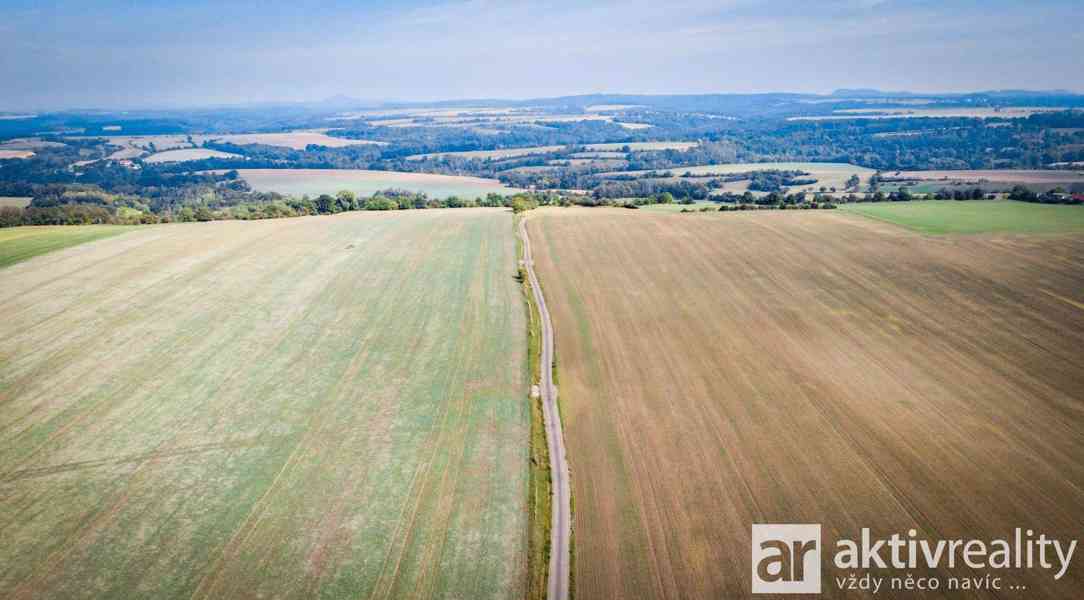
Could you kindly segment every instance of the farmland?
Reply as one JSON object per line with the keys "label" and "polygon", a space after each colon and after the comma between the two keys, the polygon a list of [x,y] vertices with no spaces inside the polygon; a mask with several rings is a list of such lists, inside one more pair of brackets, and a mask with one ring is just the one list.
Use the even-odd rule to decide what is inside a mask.
{"label": "farmland", "polygon": [[875,219],[900,225],[923,233],[936,234],[956,233],[966,234],[1000,232],[1005,233],[1084,233],[1084,207],[1079,206],[1042,204],[1008,201],[922,201],[887,203],[844,204],[843,209]]}
{"label": "farmland", "polygon": [[28,197],[10,197],[0,196],[0,208],[8,207],[23,208],[29,205],[32,199]]}
{"label": "farmland", "polygon": [[553,146],[543,146],[519,148],[513,148],[483,151],[471,151],[421,154],[405,157],[409,160],[416,160],[448,156],[452,156],[465,159],[497,159],[518,157],[536,154],[542,154],[554,152],[561,150],[565,147],[555,145]]}
{"label": "farmland", "polygon": [[238,158],[237,155],[219,151],[201,148],[193,148],[189,149],[175,149],[156,153],[144,159],[146,162],[153,163],[182,162],[186,161],[201,160],[211,158]]}
{"label": "farmland", "polygon": [[[757,171],[775,170],[800,171],[807,172],[817,180],[815,184],[791,187],[791,191],[815,191],[822,186],[836,188],[842,191],[846,186],[847,180],[853,175],[858,175],[862,186],[866,184],[875,170],[845,163],[785,162],[765,162],[763,163],[741,163],[669,168],[672,177],[679,177],[687,173],[698,176],[724,175]],[[727,191],[744,191],[743,185],[748,186],[747,182],[729,182],[720,189]],[[626,171],[605,174],[610,176],[631,175],[644,175],[645,171]]]}
{"label": "farmland", "polygon": [[507,187],[495,180],[473,177],[387,171],[295,169],[253,169],[238,171],[254,190],[261,191],[273,191],[288,195],[305,195],[333,194],[341,190],[347,190],[367,196],[389,188],[397,188],[417,192],[424,192],[431,196],[441,198],[455,195],[464,198],[475,198],[491,193],[507,194],[518,191]]}
{"label": "farmland", "polygon": [[515,244],[510,212],[480,209],[389,214],[364,213],[255,222],[194,223],[144,227],[124,236],[53,253],[5,268],[0,296],[6,317],[0,322],[0,511],[5,543],[0,545],[0,596],[18,598],[146,597],[521,598],[525,595],[529,419],[525,314],[515,274]]}
{"label": "farmland", "polygon": [[[564,150],[567,146],[555,145],[550,145],[478,151],[469,151],[434,153],[420,154],[408,156],[407,160],[416,160],[439,157],[455,157],[467,159],[502,159],[557,152]],[[622,158],[626,155],[622,150],[627,146],[631,152],[665,150],[669,149],[678,150],[685,150],[696,146],[697,142],[632,142],[628,143],[607,143],[587,144],[583,145],[588,151],[599,152],[611,152],[619,155],[608,158]]]}
{"label": "farmland", "polygon": [[[746,598],[750,588],[750,523],[823,523],[826,546],[867,526],[885,534],[916,528],[920,537],[992,539],[1024,524],[1057,537],[1079,533],[1079,507],[1084,501],[1084,423],[1079,399],[1084,383],[1084,295],[1084,236],[1025,236],[930,237],[842,211],[750,212],[688,216],[613,209],[541,209],[527,218],[536,262],[557,332],[557,370],[575,497],[576,595],[581,598]],[[1084,572],[1076,568],[1057,583],[1045,572],[1012,572],[1032,597],[1060,597],[1084,583]],[[843,596],[826,582],[825,597]]]}
{"label": "farmland", "polygon": [[1074,183],[1084,183],[1084,171],[1068,170],[1021,170],[1003,169],[1001,170],[954,170],[902,171],[887,174],[894,178],[909,179],[926,182],[963,183],[976,183],[985,182],[999,184],[1029,184],[1062,185],[1068,186]]}
{"label": "farmland", "polygon": [[793,117],[789,120],[830,120],[853,119],[884,119],[907,118],[974,118],[978,119],[999,118],[1025,118],[1034,114],[1056,110],[1048,107],[978,107],[972,108],[938,107],[892,108],[888,109],[878,108],[849,109],[836,110],[832,115]]}
{"label": "farmland", "polygon": [[34,156],[35,152],[27,150],[0,149],[0,160],[13,159],[24,159]]}
{"label": "farmland", "polygon": [[303,150],[310,145],[322,146],[332,148],[339,148],[356,145],[373,144],[383,145],[385,143],[376,141],[349,139],[329,136],[323,131],[296,131],[281,133],[235,134],[202,136],[200,141],[214,141],[240,145],[257,144],[284,147],[299,150]]}
{"label": "farmland", "polygon": [[[60,226],[31,226],[0,229],[0,268],[47,253],[92,241],[117,235],[130,231],[131,227],[111,225],[87,225],[78,227]],[[0,386],[0,395],[2,395],[2,386]]]}

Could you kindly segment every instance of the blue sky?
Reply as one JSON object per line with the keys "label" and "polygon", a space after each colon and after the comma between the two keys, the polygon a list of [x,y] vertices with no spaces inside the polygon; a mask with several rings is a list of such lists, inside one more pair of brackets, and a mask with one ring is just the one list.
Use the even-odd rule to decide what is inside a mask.
{"label": "blue sky", "polygon": [[700,0],[576,2],[491,2],[486,0],[406,2],[224,2],[160,0],[0,1],[0,109],[15,110],[78,107],[164,107],[275,101],[308,101],[340,94],[357,98],[417,100],[490,97],[517,98],[587,93],[826,92],[842,87],[946,91],[1015,88],[1084,90],[1084,27],[1084,5],[1079,0],[1022,2],[849,0],[803,1]]}

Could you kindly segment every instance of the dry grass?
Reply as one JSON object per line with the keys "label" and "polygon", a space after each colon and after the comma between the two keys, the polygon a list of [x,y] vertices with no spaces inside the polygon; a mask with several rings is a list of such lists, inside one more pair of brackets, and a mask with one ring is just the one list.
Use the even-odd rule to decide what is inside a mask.
{"label": "dry grass", "polygon": [[[990,539],[1011,536],[1013,527],[1031,527],[1063,539],[1080,537],[1079,507],[1084,504],[1084,354],[1084,237],[925,237],[896,227],[837,212],[662,214],[614,209],[542,210],[528,222],[557,335],[558,371],[576,502],[576,585],[579,598],[736,598],[749,596],[751,523],[823,523],[826,548],[868,526],[884,536],[916,527],[922,537]],[[1084,582],[1084,570],[1074,569],[1056,583],[1048,571],[1011,572],[1011,583],[1027,585],[1030,597],[1072,597]],[[825,597],[841,597],[827,581],[839,572],[827,565]]]}
{"label": "dry grass", "polygon": [[222,222],[144,227],[120,237],[44,255],[2,270],[0,333],[0,598],[521,598],[525,597],[530,417],[527,396],[526,322],[515,271],[515,243],[510,211],[479,209],[369,213],[251,222]]}

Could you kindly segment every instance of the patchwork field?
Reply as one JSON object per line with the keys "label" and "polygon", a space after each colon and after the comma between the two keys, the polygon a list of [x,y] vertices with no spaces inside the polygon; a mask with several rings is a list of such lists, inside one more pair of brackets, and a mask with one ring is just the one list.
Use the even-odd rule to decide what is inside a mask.
{"label": "patchwork field", "polygon": [[478,209],[171,225],[142,228],[128,235],[38,257],[2,270],[0,337],[0,522],[0,596],[11,598],[347,598],[521,598],[525,596],[526,506],[530,429],[527,393],[525,313],[515,273],[516,250],[510,211]]}
{"label": "patchwork field", "polygon": [[[930,237],[840,211],[713,213],[694,217],[615,209],[540,209],[527,218],[536,262],[556,329],[559,385],[575,495],[577,598],[742,598],[750,592],[750,524],[755,523],[822,523],[826,548],[866,527],[884,536],[915,528],[922,539],[1010,538],[1014,527],[1028,527],[1067,540],[1081,537],[1080,507],[1084,502],[1084,355],[1084,237]],[[999,571],[1009,584],[1027,586],[1029,598],[1072,598],[1084,583],[1084,570],[1073,568],[1056,583],[1049,571]],[[826,566],[824,597],[867,597],[835,591],[831,576],[848,574]],[[994,592],[972,592],[959,597],[995,598]],[[962,577],[975,572],[959,567],[950,573]]]}
{"label": "patchwork field", "polygon": [[170,150],[189,149],[202,150],[201,146],[206,142],[219,142],[240,145],[258,144],[283,147],[301,150],[312,144],[334,148],[363,144],[385,144],[381,142],[365,140],[354,140],[329,136],[325,130],[307,130],[276,133],[227,134],[215,135],[158,135],[136,136],[103,136],[109,143],[122,148],[109,158],[113,159],[130,159],[152,151],[162,152]]}
{"label": "patchwork field", "polygon": [[405,189],[415,192],[424,192],[433,197],[442,198],[455,195],[464,198],[477,198],[489,193],[510,194],[519,190],[507,187],[496,180],[474,177],[388,171],[296,169],[250,169],[239,170],[239,174],[257,191],[273,191],[288,195],[307,195],[332,194],[342,190],[348,190],[364,196],[369,196],[379,191],[391,188]]}
{"label": "patchwork field", "polygon": [[[131,231],[133,227],[112,225],[88,225],[84,226],[24,226],[0,229],[0,268],[43,254]],[[17,198],[10,200],[22,200]]]}
{"label": "patchwork field", "polygon": [[1039,204],[1013,201],[978,201],[926,201],[870,203],[841,205],[841,209],[906,227],[923,233],[936,234],[953,233],[964,234],[1000,232],[1009,233],[1084,233],[1084,206]]}

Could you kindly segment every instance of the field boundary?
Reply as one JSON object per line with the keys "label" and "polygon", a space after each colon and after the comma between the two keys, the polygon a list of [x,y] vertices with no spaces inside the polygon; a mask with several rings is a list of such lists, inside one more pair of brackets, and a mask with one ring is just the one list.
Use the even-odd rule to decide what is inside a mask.
{"label": "field boundary", "polygon": [[[527,577],[527,600],[546,600],[551,544],[552,518],[552,486],[549,453],[546,437],[545,422],[540,391],[541,372],[540,367],[542,345],[541,320],[524,263],[523,254],[523,239],[517,235],[517,274],[527,312],[528,374],[529,387],[528,398],[531,407],[529,487],[528,494]],[[516,223],[523,217],[515,216]]]}
{"label": "field boundary", "polygon": [[554,361],[553,357],[554,339],[552,325],[540,284],[534,270],[525,216],[518,221],[523,247],[523,263],[541,323],[540,401],[545,422],[549,456],[552,508],[552,522],[550,540],[549,565],[547,577],[547,597],[551,600],[567,600],[570,596],[571,548],[571,496],[563,433],[556,389],[553,384]]}

